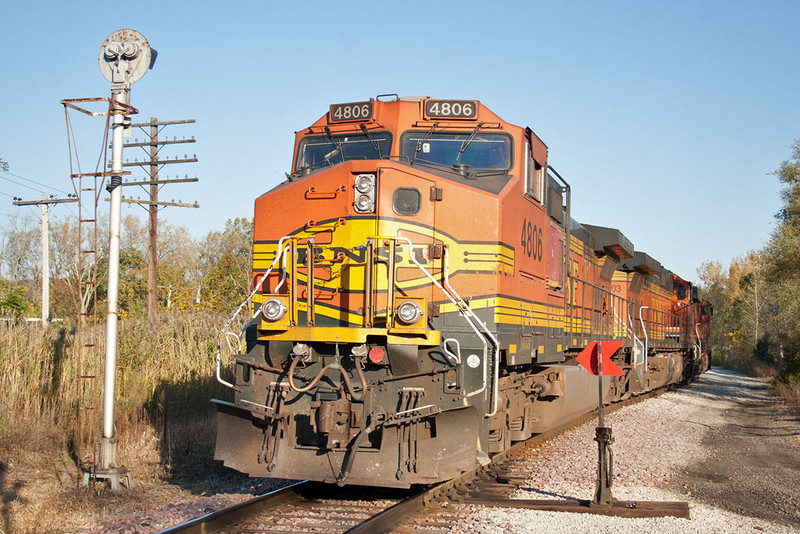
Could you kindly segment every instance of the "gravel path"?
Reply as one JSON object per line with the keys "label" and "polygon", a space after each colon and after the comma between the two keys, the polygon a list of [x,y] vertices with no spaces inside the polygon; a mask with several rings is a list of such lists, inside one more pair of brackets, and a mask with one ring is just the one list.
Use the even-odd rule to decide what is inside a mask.
{"label": "gravel path", "polygon": [[[800,532],[800,419],[784,411],[778,399],[769,396],[767,383],[729,371],[713,369],[688,387],[618,411],[607,417],[608,424],[614,428],[614,497],[623,500],[689,501],[692,519],[663,518],[629,519],[591,515],[488,508],[472,505],[470,516],[450,531],[462,533],[607,532],[615,534],[681,532],[716,534],[734,532]],[[530,460],[528,481],[513,497],[522,499],[573,498],[589,499],[593,497],[597,455],[594,437],[595,420],[545,443],[540,450],[541,456]]]}

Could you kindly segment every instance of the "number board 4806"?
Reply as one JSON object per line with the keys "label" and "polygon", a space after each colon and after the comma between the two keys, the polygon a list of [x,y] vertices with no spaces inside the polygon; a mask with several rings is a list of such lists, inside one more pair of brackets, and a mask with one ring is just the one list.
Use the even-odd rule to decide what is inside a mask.
{"label": "number board 4806", "polygon": [[477,118],[477,110],[478,102],[469,100],[426,100],[424,110],[426,118],[433,119],[443,118],[454,119],[464,119],[468,120]]}
{"label": "number board 4806", "polygon": [[329,118],[329,122],[340,122],[366,120],[372,118],[374,109],[372,102],[357,102],[353,103],[335,104],[330,106]]}

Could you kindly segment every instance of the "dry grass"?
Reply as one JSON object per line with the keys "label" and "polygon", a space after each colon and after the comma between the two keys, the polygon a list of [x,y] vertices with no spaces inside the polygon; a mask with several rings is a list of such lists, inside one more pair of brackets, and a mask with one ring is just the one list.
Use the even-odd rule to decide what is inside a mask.
{"label": "dry grass", "polygon": [[[103,346],[98,347],[98,359],[79,365],[73,330],[52,328],[44,333],[39,325],[0,325],[0,391],[4,391],[0,423],[0,534],[15,532],[69,532],[110,521],[117,513],[138,510],[184,499],[230,482],[232,475],[212,461],[215,421],[210,397],[225,398],[226,393],[214,378],[214,349],[221,318],[204,315],[164,316],[157,322],[129,319],[121,322],[118,355],[119,367],[116,412],[116,435],[120,437],[118,460],[132,471],[133,490],[112,494],[100,484],[81,489],[78,459],[76,410],[80,393],[78,373],[97,375],[97,380],[84,381],[86,401],[101,407]],[[100,433],[98,416],[89,425],[94,434]],[[91,443],[84,450],[94,452]],[[100,330],[96,339],[105,339]]]}
{"label": "dry grass", "polygon": [[777,374],[776,370],[772,367],[744,352],[729,350],[723,347],[715,350],[712,354],[712,365],[722,367],[739,372],[758,378],[774,378]]}
{"label": "dry grass", "polygon": [[800,376],[791,376],[785,379],[776,379],[773,383],[773,387],[776,394],[785,399],[788,407],[796,412],[800,412]]}
{"label": "dry grass", "polygon": [[120,434],[119,460],[132,472],[133,489],[113,493],[104,485],[99,483],[87,488],[79,487],[80,473],[73,459],[63,452],[59,456],[45,450],[29,451],[18,449],[4,459],[4,469],[0,471],[3,503],[0,521],[0,533],[65,533],[98,526],[113,521],[120,516],[195,498],[227,486],[240,477],[215,465],[208,457],[194,466],[199,470],[193,478],[185,475],[177,479],[168,473],[161,462],[159,447],[160,440],[154,430],[143,427],[134,432]]}

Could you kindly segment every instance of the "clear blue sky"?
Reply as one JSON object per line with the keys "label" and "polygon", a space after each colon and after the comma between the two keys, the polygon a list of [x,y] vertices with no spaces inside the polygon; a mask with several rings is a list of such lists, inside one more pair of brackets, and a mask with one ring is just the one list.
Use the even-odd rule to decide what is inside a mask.
{"label": "clear blue sky", "polygon": [[[325,113],[330,103],[364,100],[382,93],[479,100],[510,122],[531,127],[550,147],[550,162],[573,186],[573,216],[580,221],[619,228],[635,245],[681,276],[693,279],[701,262],[712,259],[723,262],[764,244],[773,228],[773,216],[780,206],[778,179],[770,174],[790,155],[789,145],[800,135],[800,1],[556,1],[298,2],[16,2],[1,0],[0,13],[0,155],[11,164],[11,173],[49,185],[46,192],[71,191],[62,98],[109,96],[109,85],[98,71],[97,56],[103,40],[116,29],[132,28],[142,32],[159,54],[155,68],[132,88],[132,103],[142,113],[133,120],[196,118],[198,124],[168,129],[167,135],[196,136],[198,142],[169,154],[197,153],[200,161],[177,171],[200,177],[200,184],[167,186],[161,198],[200,201],[200,210],[171,208],[161,212],[169,222],[188,226],[198,238],[236,216],[252,217],[253,198],[280,182],[290,166],[293,134]],[[27,182],[0,172],[0,213],[14,212],[9,195],[35,200],[42,194],[7,181]],[[102,122],[93,118],[94,136],[80,147],[85,170],[98,155]],[[124,212],[145,213],[138,207],[126,207]]]}

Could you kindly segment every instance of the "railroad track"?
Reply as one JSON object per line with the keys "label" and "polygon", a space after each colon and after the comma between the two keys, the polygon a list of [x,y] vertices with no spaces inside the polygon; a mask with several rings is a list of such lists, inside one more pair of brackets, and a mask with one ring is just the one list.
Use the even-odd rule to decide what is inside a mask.
{"label": "railroad track", "polygon": [[[538,454],[535,450],[540,444],[596,417],[596,412],[591,412],[551,430],[514,445],[507,451],[494,456],[491,463],[452,480],[422,491],[340,487],[309,482],[299,482],[162,531],[160,534],[202,534],[217,533],[246,534],[331,533],[372,534],[386,532],[409,534],[437,534],[447,532],[450,525],[469,514],[468,505],[541,508],[542,501],[511,500],[511,496],[525,481],[523,465],[527,459]],[[663,515],[688,517],[688,510],[683,503],[652,503],[643,506],[639,503],[630,503],[630,515],[640,517]],[[674,388],[664,388],[605,407],[606,414],[660,395]],[[586,502],[568,501],[547,501],[554,503],[549,509],[576,512]],[[613,515],[626,515],[618,510]]]}
{"label": "railroad track", "polygon": [[[415,495],[410,491],[375,488],[341,488],[314,482],[302,481],[162,531],[161,534],[181,533],[186,534],[224,533],[239,534],[269,533],[274,534],[311,532],[316,533],[367,532],[379,532],[381,520],[375,521],[375,515],[404,503],[412,502]],[[372,530],[358,530],[364,526]]]}

